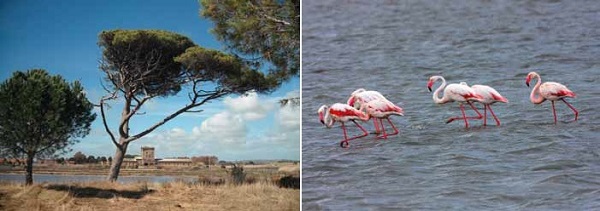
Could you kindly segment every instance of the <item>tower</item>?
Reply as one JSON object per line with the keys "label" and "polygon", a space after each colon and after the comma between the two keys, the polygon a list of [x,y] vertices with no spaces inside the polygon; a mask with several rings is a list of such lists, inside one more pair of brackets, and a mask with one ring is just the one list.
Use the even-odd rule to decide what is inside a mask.
{"label": "tower", "polygon": [[145,146],[141,147],[142,153],[142,165],[145,166],[154,166],[155,164],[155,158],[154,151],[154,147],[143,147]]}

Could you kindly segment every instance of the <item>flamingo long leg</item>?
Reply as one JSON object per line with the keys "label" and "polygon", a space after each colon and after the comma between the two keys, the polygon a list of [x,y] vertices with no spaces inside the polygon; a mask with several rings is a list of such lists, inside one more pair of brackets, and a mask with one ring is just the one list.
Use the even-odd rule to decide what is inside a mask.
{"label": "flamingo long leg", "polygon": [[579,113],[573,106],[564,100],[564,98],[561,98],[561,100],[571,108],[575,114],[575,121],[577,121],[578,117],[578,113]]}
{"label": "flamingo long leg", "polygon": [[363,132],[363,134],[355,137],[351,139],[353,139],[367,136],[368,134],[367,130],[363,127],[359,125],[356,121],[353,121],[357,127],[361,129]]}
{"label": "flamingo long leg", "polygon": [[376,130],[375,133],[378,134],[380,133],[379,125],[376,118],[374,118],[373,121],[375,129]]}
{"label": "flamingo long leg", "polygon": [[484,104],[484,121],[483,125],[486,126],[487,124],[487,109],[488,105],[486,104]]}
{"label": "flamingo long leg", "polygon": [[389,118],[390,117],[386,118],[391,126],[394,130],[395,132],[391,134],[387,134],[390,135],[395,135],[399,133],[399,131],[391,121]]}
{"label": "flamingo long leg", "polygon": [[[360,128],[363,133],[362,135],[358,135],[354,137],[350,138],[347,138],[346,136],[346,132],[344,133],[345,135],[345,140],[343,141],[348,141],[363,137],[367,136],[368,134],[367,130],[363,127],[359,125],[356,121],[353,121],[358,128]],[[343,123],[342,125],[344,125]],[[345,128],[344,129],[345,131]]]}
{"label": "flamingo long leg", "polygon": [[344,122],[341,122],[342,127],[344,135],[344,140],[342,141],[348,141],[347,134],[347,133]]}
{"label": "flamingo long leg", "polygon": [[386,134],[385,127],[384,127],[382,118],[379,118],[380,126],[381,124],[381,128],[383,135],[381,136],[379,136],[376,138],[387,139],[387,136],[389,135]]}
{"label": "flamingo long leg", "polygon": [[340,146],[344,148],[348,147],[350,139],[351,140],[367,136],[368,134],[367,130],[363,127],[359,125],[356,121],[353,121],[357,127],[361,129],[363,133],[364,134],[360,135],[350,138],[347,137],[347,133],[346,128],[344,122],[341,122],[344,135],[344,141],[343,139],[340,143]]}
{"label": "flamingo long leg", "polygon": [[552,103],[552,107],[554,116],[554,121],[556,125],[557,123],[557,118],[555,108],[555,101],[553,100],[550,102]]}
{"label": "flamingo long leg", "polygon": [[500,122],[496,115],[494,113],[491,107],[491,105],[488,105],[486,106],[490,108],[489,109],[497,124],[497,126],[500,126]]}
{"label": "flamingo long leg", "polygon": [[465,114],[464,107],[464,106],[461,102],[460,107],[463,117],[463,119],[465,123],[465,127],[468,128],[469,126],[468,120],[466,119],[468,119]]}
{"label": "flamingo long leg", "polygon": [[[471,107],[478,115],[477,117],[453,117],[448,119],[446,123],[449,123],[455,120],[467,118],[468,119],[481,119],[483,116],[481,114],[471,102],[467,102]],[[461,109],[462,107],[462,102],[461,104]]]}
{"label": "flamingo long leg", "polygon": [[470,105],[470,106],[478,115],[479,116],[474,118],[478,119],[482,118],[482,115],[481,114],[473,104],[469,101],[466,102]]}

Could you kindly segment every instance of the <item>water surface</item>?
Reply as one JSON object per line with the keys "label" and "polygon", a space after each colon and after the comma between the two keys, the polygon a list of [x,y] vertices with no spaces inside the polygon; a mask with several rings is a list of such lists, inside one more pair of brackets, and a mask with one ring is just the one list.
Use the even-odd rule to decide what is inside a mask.
{"label": "water surface", "polygon": [[[466,1],[358,1],[354,0],[334,1],[303,0],[302,28],[303,166],[303,208],[307,210],[401,209],[435,210],[510,210],[519,209],[600,210],[600,116],[598,112],[600,71],[600,3],[596,1]],[[373,135],[353,141],[349,149],[341,149],[338,144],[343,137],[340,125],[326,130],[317,119],[316,111],[320,105],[346,101],[350,93],[358,88],[377,90],[405,109],[405,117],[391,117],[401,131],[401,135],[378,141]],[[492,106],[503,124],[499,127],[493,126],[482,127],[482,121],[471,121],[472,128],[466,129],[461,121],[445,124],[446,119],[461,114],[457,104],[435,105],[426,87],[430,75],[442,75],[451,83],[487,84],[495,88],[511,102]],[[529,71],[538,71],[544,81],[555,81],[565,84],[579,96],[575,99],[568,99],[580,112],[580,121],[572,122],[574,115],[563,102],[557,103],[559,123],[554,126],[550,102],[535,106],[528,101],[531,88],[525,87],[525,77]],[[358,130],[350,125],[350,134],[357,134]],[[373,130],[372,123],[364,123],[368,130]],[[495,124],[491,117],[487,124]]]}

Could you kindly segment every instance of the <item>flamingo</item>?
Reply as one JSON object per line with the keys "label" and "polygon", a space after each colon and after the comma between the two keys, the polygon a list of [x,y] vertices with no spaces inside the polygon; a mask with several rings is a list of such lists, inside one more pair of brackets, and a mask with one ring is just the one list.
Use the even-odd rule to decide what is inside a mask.
{"label": "flamingo", "polygon": [[[473,89],[466,85],[462,84],[450,84],[446,87],[446,80],[441,76],[434,76],[430,77],[427,85],[430,92],[432,91],[432,87],[434,82],[438,80],[442,80],[442,83],[436,90],[433,94],[433,101],[438,104],[443,104],[454,101],[459,102],[462,114],[462,118],[460,117],[454,117],[449,119],[446,123],[449,123],[457,119],[463,119],[465,123],[465,127],[468,128],[469,124],[467,119],[480,119],[483,117],[480,113],[473,105],[470,101],[479,101],[483,100],[483,97],[475,92]],[[474,111],[478,114],[478,117],[466,117],[463,104],[465,103],[469,104]],[[442,98],[439,98],[439,91],[445,90]]]}
{"label": "flamingo", "polygon": [[[374,117],[376,121],[378,119],[381,126],[381,130],[383,131],[383,135],[377,137],[380,138],[387,139],[387,135],[395,135],[399,133],[398,129],[394,125],[389,118],[389,116],[394,115],[403,116],[403,109],[391,103],[381,99],[376,99],[361,105],[361,111],[364,109],[369,116],[370,117]],[[390,134],[386,134],[386,132],[383,123],[383,119],[386,119],[394,130],[394,132]]]}
{"label": "flamingo", "polygon": [[[352,106],[357,109],[358,109],[364,104],[374,100],[381,100],[385,101],[394,106],[395,106],[380,93],[376,91],[372,91],[370,90],[368,91],[363,88],[359,88],[352,93],[347,102],[348,105]],[[374,133],[379,134],[380,132],[379,123],[378,125],[377,119],[373,119],[374,124],[376,132]],[[391,125],[395,128],[395,126]]]}
{"label": "flamingo", "polygon": [[535,72],[529,72],[526,78],[526,84],[529,88],[529,84],[532,79],[537,78],[537,81],[530,95],[530,101],[534,104],[540,104],[549,99],[552,103],[552,107],[554,116],[554,123],[557,124],[557,118],[555,108],[555,100],[561,100],[571,109],[572,109],[575,115],[575,121],[577,121],[579,112],[570,104],[563,98],[570,97],[575,99],[576,94],[565,86],[559,83],[553,82],[549,82],[541,83],[541,78],[539,74]]}
{"label": "flamingo", "polygon": [[[474,85],[470,87],[475,91],[475,92],[483,97],[483,100],[481,100],[477,101],[484,105],[484,115],[483,117],[484,121],[483,125],[486,126],[487,122],[487,109],[489,108],[490,111],[493,116],[493,117],[497,124],[497,126],[500,126],[500,122],[496,115],[494,113],[491,107],[491,105],[497,102],[508,103],[508,100],[497,92],[495,89],[489,86],[483,85]],[[465,85],[469,86],[464,82],[459,83]]]}
{"label": "flamingo", "polygon": [[[336,103],[330,106],[324,105],[319,108],[318,111],[320,122],[326,126],[327,128],[331,128],[336,121],[342,122],[341,123],[344,135],[344,140],[340,141],[340,146],[344,148],[349,145],[348,141],[358,138],[363,137],[368,135],[367,131],[354,120],[367,121],[370,117],[366,114],[362,112],[347,104]],[[350,138],[347,137],[346,127],[344,123],[349,121],[354,122],[363,132],[363,134]]]}

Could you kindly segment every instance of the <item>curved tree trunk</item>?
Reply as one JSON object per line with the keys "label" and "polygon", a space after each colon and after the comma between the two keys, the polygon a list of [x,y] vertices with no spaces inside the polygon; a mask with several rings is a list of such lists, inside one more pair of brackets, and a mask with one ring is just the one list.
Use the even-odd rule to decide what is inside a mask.
{"label": "curved tree trunk", "polygon": [[121,166],[127,149],[128,143],[123,140],[120,140],[120,146],[117,146],[117,147],[110,170],[110,173],[108,177],[108,180],[112,182],[116,182],[118,178]]}
{"label": "curved tree trunk", "polygon": [[33,154],[29,154],[27,155],[26,166],[26,185],[32,185],[33,183],[33,178],[32,174],[33,170],[33,162],[34,156]]}

